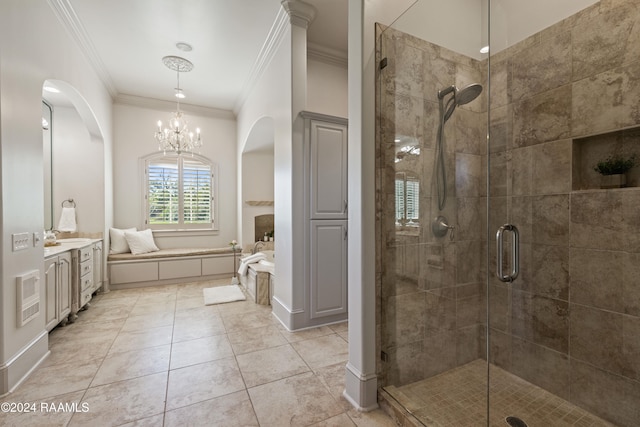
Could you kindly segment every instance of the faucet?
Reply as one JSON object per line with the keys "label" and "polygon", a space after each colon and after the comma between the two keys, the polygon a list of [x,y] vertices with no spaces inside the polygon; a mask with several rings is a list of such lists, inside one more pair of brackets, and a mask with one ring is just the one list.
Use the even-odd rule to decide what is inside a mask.
{"label": "faucet", "polygon": [[254,245],[252,252],[252,254],[255,254],[257,252],[258,248],[259,245],[260,247],[264,246],[264,242],[262,241],[257,241]]}

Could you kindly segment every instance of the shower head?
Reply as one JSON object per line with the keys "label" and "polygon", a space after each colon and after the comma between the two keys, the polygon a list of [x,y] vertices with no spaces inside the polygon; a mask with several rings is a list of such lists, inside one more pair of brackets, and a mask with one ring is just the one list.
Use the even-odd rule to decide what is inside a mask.
{"label": "shower head", "polygon": [[456,89],[455,95],[454,95],[457,105],[463,105],[468,103],[472,101],[479,96],[483,89],[482,85],[477,83],[473,83],[459,90]]}
{"label": "shower head", "polygon": [[[471,102],[479,96],[483,89],[482,84],[474,83],[464,87],[460,90],[454,85],[450,86],[438,91],[437,95],[438,99],[440,116],[440,124],[438,127],[436,147],[436,184],[438,200],[438,207],[441,212],[444,209],[447,195],[447,189],[444,154],[445,150],[444,145],[444,126],[446,122],[451,116],[458,105],[463,105]],[[448,94],[452,94],[445,102],[444,99]]]}
{"label": "shower head", "polygon": [[[443,121],[446,122],[451,116],[457,106],[466,104],[474,100],[479,96],[483,89],[482,85],[476,83],[468,85],[461,89],[458,89],[454,84],[442,90],[438,90],[438,98],[440,102],[443,116]],[[442,109],[443,98],[453,92],[453,96],[448,99],[446,103],[446,107]]]}

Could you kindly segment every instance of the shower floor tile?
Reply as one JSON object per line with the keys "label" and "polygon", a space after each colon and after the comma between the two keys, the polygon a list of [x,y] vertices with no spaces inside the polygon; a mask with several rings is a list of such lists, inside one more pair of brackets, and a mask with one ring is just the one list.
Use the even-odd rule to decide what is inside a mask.
{"label": "shower floor tile", "polygon": [[[486,427],[486,378],[487,366],[485,361],[477,360],[467,364],[427,379],[400,387],[390,386],[383,389],[399,404],[424,426],[433,427]],[[515,416],[527,423],[528,427],[566,427],[570,426],[613,427],[615,426],[582,409],[498,367],[491,365],[490,372],[491,379],[490,390],[490,427],[509,427],[505,419],[509,416]]]}

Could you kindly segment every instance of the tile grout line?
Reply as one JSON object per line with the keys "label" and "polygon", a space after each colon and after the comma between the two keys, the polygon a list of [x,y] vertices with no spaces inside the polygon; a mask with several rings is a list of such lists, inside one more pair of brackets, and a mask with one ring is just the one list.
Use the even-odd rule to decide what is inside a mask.
{"label": "tile grout line", "polygon": [[[114,337],[105,341],[101,341],[102,345],[107,344],[103,354],[103,350],[97,351],[98,359],[102,359],[96,365],[95,371],[89,371],[90,378],[86,387],[75,392],[69,392],[63,394],[74,393],[79,393],[79,402],[81,403],[85,400],[90,389],[121,383],[131,380],[164,373],[164,369],[156,372],[142,374],[138,373],[131,377],[127,375],[119,375],[110,369],[104,371],[100,378],[105,378],[106,383],[93,386],[93,382],[98,378],[98,373],[106,367],[111,366],[117,371],[130,365],[121,361],[113,361],[113,364],[106,359],[114,355],[123,354],[127,352],[148,351],[153,354],[154,348],[166,347],[163,352],[168,350],[168,359],[166,367],[166,381],[164,393],[164,405],[157,408],[158,413],[149,415],[134,415],[134,419],[128,420],[125,424],[143,421],[152,418],[159,420],[162,414],[162,426],[168,422],[167,413],[177,409],[184,408],[201,403],[218,399],[232,394],[236,392],[227,393],[177,408],[168,411],[168,402],[170,387],[170,379],[172,368],[172,361],[177,360],[173,358],[173,353],[175,341],[178,323],[178,314],[190,308],[198,308],[196,307],[186,307],[179,310],[179,301],[178,292],[181,290],[175,287],[161,290],[161,292],[136,293],[124,294],[116,296],[112,299],[96,298],[94,306],[101,309],[97,313],[102,316],[104,310],[111,314],[109,305],[116,305],[121,306],[122,310],[115,314],[122,317],[107,320],[119,323],[121,323],[117,330],[113,330],[113,325],[108,325],[104,328],[104,332],[109,334],[114,333]],[[222,327],[222,333],[217,333],[213,335],[223,337],[230,349],[230,356],[232,356],[239,374],[242,381],[242,389],[247,397],[252,409],[254,419],[261,425],[256,409],[255,403],[249,391],[254,388],[301,375],[309,375],[310,378],[313,377],[323,385],[322,389],[332,397],[331,401],[338,405],[339,413],[316,421],[316,423],[324,421],[341,414],[349,415],[339,399],[331,393],[330,385],[336,381],[330,381],[313,369],[310,364],[295,347],[296,343],[302,343],[308,341],[326,337],[337,336],[344,342],[349,342],[335,330],[320,330],[319,335],[311,334],[308,335],[291,333],[287,335],[277,325],[270,322],[265,322],[263,315],[267,311],[260,309],[255,309],[247,305],[238,305],[237,308],[233,307],[229,310],[220,310],[217,306],[211,313],[215,312]],[[287,375],[281,378],[273,379],[263,384],[259,384],[254,387],[248,387],[244,372],[242,370],[238,359],[242,355],[280,347],[286,348],[287,345],[303,363],[300,367],[305,366],[306,372]],[[170,324],[171,328],[171,338],[168,346],[162,344],[147,346],[141,348],[127,349],[126,346],[121,347],[125,350],[112,353],[119,338],[122,340],[128,332],[135,332],[139,331],[143,333],[152,329],[164,327],[168,333],[168,325],[155,326],[151,328],[143,327],[147,322],[137,322],[127,323],[132,319],[138,316],[151,316],[146,319],[140,318],[139,320],[148,320],[153,322],[164,323],[163,316],[164,311],[154,311],[145,306],[145,312],[148,308],[149,313],[137,314],[135,311],[136,305],[146,303],[150,306],[154,305],[153,301],[164,305],[165,299],[160,295],[166,293],[167,303],[169,299],[173,301],[173,306],[169,312],[173,316]],[[232,324],[228,324],[233,315],[237,318],[248,315],[259,323],[255,326],[248,329],[254,329],[263,327],[269,329],[270,334],[274,331],[278,332],[273,334],[273,340],[264,341],[260,341],[258,347],[262,345],[266,347],[240,354],[236,348],[231,344],[230,333],[227,326],[232,326],[239,321],[234,318]],[[87,316],[80,322],[76,324],[76,330],[68,334],[71,337],[78,333],[86,334],[91,337],[104,335],[98,331],[94,333],[96,325],[100,324],[105,325],[106,320],[103,320],[88,312],[92,316]],[[180,342],[187,342],[211,337],[209,329],[201,332],[207,332],[205,337],[188,339]],[[73,413],[70,418],[61,425],[67,426],[72,425],[74,417],[79,420]],[[249,334],[247,337],[240,337],[244,340],[249,340],[245,348],[251,348],[251,339]],[[186,368],[205,363],[204,361],[181,367],[175,369]],[[60,335],[62,342],[67,342],[66,335]],[[128,325],[135,327],[136,331],[128,331]],[[97,416],[106,416],[101,412],[97,412]],[[59,362],[52,366],[60,365],[65,362]],[[189,294],[182,296],[182,298],[189,298]],[[202,315],[207,315],[210,313],[202,311]],[[59,355],[66,357],[66,353],[59,353]],[[327,372],[328,375],[333,378],[332,372]],[[143,297],[151,297],[147,302]],[[90,358],[89,361],[95,361],[97,358]],[[135,369],[129,372],[141,372]],[[106,306],[103,311],[102,302]],[[189,320],[189,316],[185,316],[185,320]],[[150,344],[157,341],[151,340]],[[192,305],[191,301],[186,305]],[[75,346],[71,345],[71,351]],[[326,415],[324,413],[315,415]],[[157,299],[153,297],[157,294]],[[122,301],[117,301],[122,297]],[[341,328],[339,333],[343,333]],[[241,321],[238,326],[243,324]],[[120,359],[126,359],[126,356]],[[207,354],[211,353],[207,350]],[[253,320],[251,325],[254,325]]]}
{"label": "tile grout line", "polygon": [[[118,331],[115,335],[107,351],[89,383],[85,389],[82,396],[79,401],[79,403],[82,403],[88,392],[97,374],[104,363],[109,354],[109,352],[118,336],[121,333],[125,323],[126,323],[126,319]],[[67,423],[66,426],[70,425],[76,413],[74,412]],[[95,302],[96,305],[103,299],[101,298]],[[131,310],[132,310],[135,303],[133,303]],[[130,317],[128,313],[126,318]],[[87,322],[90,323],[98,323],[96,322]],[[79,326],[82,327],[82,324]]]}
{"label": "tile grout line", "polygon": [[167,365],[166,380],[164,405],[164,409],[162,413],[162,425],[165,426],[166,422],[167,407],[169,394],[169,385],[171,369],[171,365],[174,341],[173,340],[175,328],[177,309],[177,290],[176,293],[176,299],[174,307],[172,327],[170,344],[169,349],[169,357]]}

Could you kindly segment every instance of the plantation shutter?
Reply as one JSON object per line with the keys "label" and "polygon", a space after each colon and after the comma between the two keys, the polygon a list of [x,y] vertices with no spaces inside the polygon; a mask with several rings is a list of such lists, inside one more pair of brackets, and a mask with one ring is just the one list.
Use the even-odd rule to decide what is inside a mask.
{"label": "plantation shutter", "polygon": [[179,221],[179,173],[178,158],[174,159],[163,159],[159,161],[152,161],[148,163],[147,171],[148,177],[148,188],[147,200],[148,210],[148,220],[149,224],[177,224]]}
{"label": "plantation shutter", "polygon": [[152,228],[159,230],[182,230],[213,229],[215,219],[214,188],[215,165],[205,158],[198,155],[182,156],[161,154],[148,157],[145,161],[145,177],[146,183],[145,198],[146,205],[144,222]]}
{"label": "plantation shutter", "polygon": [[405,217],[405,198],[404,179],[395,179],[395,190],[396,222],[399,223],[403,222]]}
{"label": "plantation shutter", "polygon": [[406,219],[410,221],[419,219],[419,181],[407,180],[406,183],[406,207],[407,211],[406,215]]}
{"label": "plantation shutter", "polygon": [[198,161],[183,159],[183,198],[184,202],[183,211],[184,224],[190,224],[207,223],[212,221],[211,209],[212,191],[212,176],[210,167]]}

